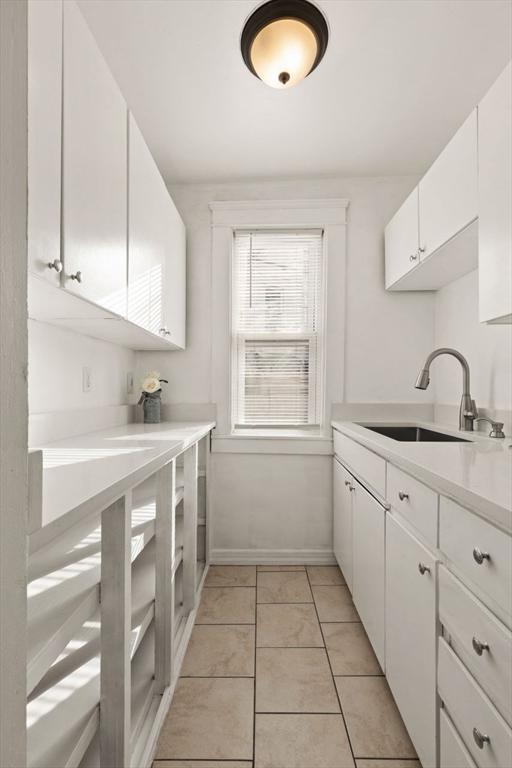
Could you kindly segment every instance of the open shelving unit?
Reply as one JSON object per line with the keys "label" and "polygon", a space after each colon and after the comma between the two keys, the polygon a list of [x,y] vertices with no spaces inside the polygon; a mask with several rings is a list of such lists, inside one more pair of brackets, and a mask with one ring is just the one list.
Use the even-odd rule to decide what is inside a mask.
{"label": "open shelving unit", "polygon": [[[209,432],[136,485],[106,509],[97,510],[30,555],[28,573],[27,734],[28,768],[100,768],[104,765],[149,767],[161,724],[170,704],[190,633],[208,561],[208,523],[207,484],[209,456]],[[121,730],[121,739],[113,736]]]}

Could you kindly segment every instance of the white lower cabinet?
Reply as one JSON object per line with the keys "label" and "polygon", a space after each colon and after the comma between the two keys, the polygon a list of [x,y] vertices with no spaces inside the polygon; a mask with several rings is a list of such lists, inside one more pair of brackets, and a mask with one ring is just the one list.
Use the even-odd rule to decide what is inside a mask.
{"label": "white lower cabinet", "polygon": [[440,768],[476,768],[476,765],[461,739],[449,717],[446,713],[445,709],[440,709]]}
{"label": "white lower cabinet", "polygon": [[353,585],[352,544],[352,502],[353,492],[351,488],[355,487],[355,482],[352,476],[335,457],[333,463],[333,544],[334,554],[345,579],[347,585],[352,593]]}
{"label": "white lower cabinet", "polygon": [[436,651],[437,632],[436,609],[436,558],[392,516],[388,514],[386,524],[386,675],[391,689],[423,767],[432,768],[436,765]]}
{"label": "white lower cabinet", "polygon": [[438,687],[440,696],[454,725],[479,768],[507,768],[512,765],[512,731],[493,705],[491,701],[443,638],[440,637],[438,659]]}
{"label": "white lower cabinet", "polygon": [[354,480],[353,503],[353,599],[381,667],[385,667],[384,637],[385,633],[385,613],[384,608],[385,590],[384,586],[385,570],[385,508],[359,483]]}

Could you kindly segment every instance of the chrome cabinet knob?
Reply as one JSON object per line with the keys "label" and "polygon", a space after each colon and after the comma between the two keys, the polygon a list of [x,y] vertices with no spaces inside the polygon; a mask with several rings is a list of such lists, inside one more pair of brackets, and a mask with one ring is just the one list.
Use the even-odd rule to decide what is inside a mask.
{"label": "chrome cabinet knob", "polygon": [[475,726],[473,729],[473,737],[475,742],[480,749],[483,749],[485,744],[490,744],[490,738],[487,734],[482,734]]}
{"label": "chrome cabinet knob", "polygon": [[484,650],[489,652],[489,645],[486,643],[479,640],[474,636],[472,639],[472,646],[474,650],[477,655],[482,656]]}
{"label": "chrome cabinet knob", "polygon": [[355,490],[355,486],[348,480],[345,481],[345,486],[348,487],[351,492]]}
{"label": "chrome cabinet knob", "polygon": [[423,575],[426,573],[429,573],[429,575],[431,571],[430,567],[427,566],[420,562],[418,565],[418,569],[420,574]]}
{"label": "chrome cabinet knob", "polygon": [[480,565],[483,564],[484,560],[490,560],[490,556],[488,552],[483,552],[477,547],[476,546],[473,550],[473,557],[476,563]]}
{"label": "chrome cabinet knob", "polygon": [[409,494],[405,492],[401,491],[398,494],[400,501],[409,500]]}
{"label": "chrome cabinet knob", "polygon": [[62,262],[58,259],[54,259],[54,261],[53,262],[49,262],[47,265],[49,269],[54,269],[57,273],[61,272],[63,267]]}
{"label": "chrome cabinet knob", "polygon": [[76,273],[72,274],[69,275],[70,279],[75,281],[79,283],[82,283],[82,274],[80,270],[77,270]]}
{"label": "chrome cabinet knob", "polygon": [[409,257],[410,262],[414,262],[415,261],[419,258],[419,254],[417,253],[415,254],[411,254]]}
{"label": "chrome cabinet knob", "polygon": [[161,328],[160,327],[159,332],[161,335],[170,336],[171,334],[170,330],[165,326]]}

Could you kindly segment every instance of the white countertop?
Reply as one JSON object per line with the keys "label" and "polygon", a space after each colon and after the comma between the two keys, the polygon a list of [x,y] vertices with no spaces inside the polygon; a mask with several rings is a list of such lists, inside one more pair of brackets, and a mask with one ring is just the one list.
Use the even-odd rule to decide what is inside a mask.
{"label": "white countertop", "polygon": [[47,526],[71,512],[76,512],[75,518],[91,508],[107,506],[110,498],[115,499],[127,488],[142,481],[166,463],[202,438],[215,426],[215,422],[167,422],[158,424],[128,424],[115,428],[79,435],[34,448],[42,450],[43,457],[42,526]]}
{"label": "white countertop", "polygon": [[490,438],[480,433],[461,432],[452,428],[425,422],[400,422],[401,426],[411,425],[451,434],[467,439],[472,442],[400,442],[360,426],[363,422],[373,426],[383,426],[392,423],[364,420],[360,423],[331,421],[333,428],[353,439],[436,490],[509,531],[512,531],[512,455],[512,438],[498,439]]}

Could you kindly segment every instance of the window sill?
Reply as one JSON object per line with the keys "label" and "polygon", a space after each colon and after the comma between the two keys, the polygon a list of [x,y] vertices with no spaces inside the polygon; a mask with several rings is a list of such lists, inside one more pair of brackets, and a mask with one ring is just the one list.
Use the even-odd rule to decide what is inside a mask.
{"label": "window sill", "polygon": [[218,435],[214,432],[212,438],[212,453],[232,453],[316,455],[332,455],[333,451],[331,436],[318,430],[286,429],[274,429],[268,428],[259,430],[238,428],[228,435]]}

